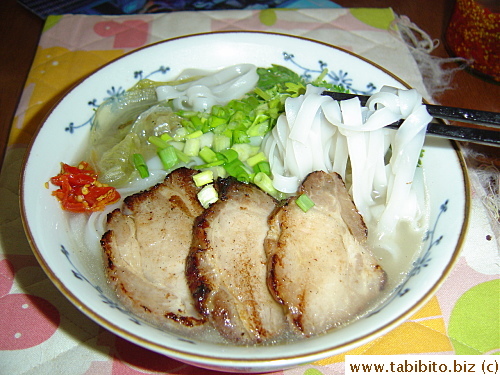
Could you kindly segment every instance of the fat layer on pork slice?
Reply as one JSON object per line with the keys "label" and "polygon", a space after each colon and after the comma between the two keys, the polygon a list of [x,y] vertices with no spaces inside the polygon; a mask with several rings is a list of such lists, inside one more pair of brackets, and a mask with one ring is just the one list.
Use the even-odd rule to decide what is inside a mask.
{"label": "fat layer on pork slice", "polygon": [[295,202],[297,197],[290,197],[285,204],[275,210],[269,219],[270,229],[265,242],[266,251],[269,257],[269,288],[277,300],[282,303],[288,320],[294,331],[300,335],[311,336],[341,325],[363,313],[379,295],[385,284],[386,275],[370,251],[365,245],[367,234],[366,226],[350,197],[340,176],[335,173],[330,174],[319,171],[310,174],[304,181],[297,194],[307,194],[316,205],[305,213]]}
{"label": "fat layer on pork slice", "polygon": [[267,260],[264,248],[264,242],[268,229],[268,218],[278,202],[254,185],[242,183],[232,178],[218,180],[217,187],[220,199],[213,204],[196,220],[193,232],[193,241],[188,259],[187,274],[190,286],[199,308],[221,335],[230,341],[241,344],[250,344],[259,343],[275,339],[284,332],[286,325],[283,309],[274,299],[267,288]]}
{"label": "fat layer on pork slice", "polygon": [[198,189],[191,178],[198,172],[187,168],[180,168],[169,174],[164,181],[148,190],[125,198],[122,210],[117,209],[108,215],[107,232],[102,236],[101,244],[105,254],[107,277],[122,303],[133,312],[150,322],[163,326],[185,327],[189,328],[202,325],[206,319],[197,311],[188,286],[185,273],[186,259],[190,246],[194,219],[204,211],[197,198]]}

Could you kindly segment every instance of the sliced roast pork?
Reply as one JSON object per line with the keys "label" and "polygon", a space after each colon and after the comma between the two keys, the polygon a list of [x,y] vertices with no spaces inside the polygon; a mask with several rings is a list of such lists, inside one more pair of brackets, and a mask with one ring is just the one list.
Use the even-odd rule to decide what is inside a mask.
{"label": "sliced roast pork", "polygon": [[169,174],[164,181],[147,191],[130,196],[125,199],[123,210],[115,210],[108,216],[107,231],[103,236],[101,242],[106,258],[108,280],[116,291],[121,301],[132,311],[153,323],[164,326],[185,327],[201,326],[205,320],[196,308],[188,286],[185,273],[186,259],[190,248],[194,219],[204,211],[197,198],[198,189],[195,185],[192,178],[197,171],[181,168]]}
{"label": "sliced roast pork", "polygon": [[304,181],[297,194],[307,194],[316,205],[305,213],[295,202],[296,197],[289,198],[284,205],[276,209],[269,219],[270,229],[265,242],[266,251],[269,257],[269,288],[277,300],[283,305],[288,321],[293,329],[300,335],[309,336],[320,333],[349,321],[366,310],[379,295],[384,286],[386,275],[365,244],[367,235],[366,227],[348,193],[340,176],[335,173],[329,174],[321,171],[311,173]]}
{"label": "sliced roast pork", "polygon": [[283,310],[267,289],[267,259],[264,249],[264,242],[268,229],[268,218],[278,202],[254,185],[241,183],[233,178],[218,180],[219,200],[213,204],[196,220],[193,232],[193,241],[188,259],[187,274],[190,286],[199,308],[222,336],[232,342],[243,344],[261,343],[275,339],[285,331],[286,323]]}

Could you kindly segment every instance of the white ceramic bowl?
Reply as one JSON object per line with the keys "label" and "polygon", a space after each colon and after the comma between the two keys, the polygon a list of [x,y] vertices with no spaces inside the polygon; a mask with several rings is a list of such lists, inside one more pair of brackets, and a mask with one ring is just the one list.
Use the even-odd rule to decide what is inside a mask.
{"label": "white ceramic bowl", "polygon": [[133,52],[103,67],[82,81],[64,97],[49,115],[30,146],[22,176],[21,196],[22,214],[27,235],[37,258],[49,277],[65,296],[83,312],[99,324],[120,336],[146,348],[197,366],[225,371],[252,372],[274,371],[313,361],[354,348],[387,332],[401,323],[429,299],[446,277],[458,255],[467,222],[468,196],[467,180],[462,160],[452,144],[445,140],[428,140],[425,145],[424,169],[430,194],[430,228],[423,252],[415,263],[406,280],[383,307],[375,314],[330,333],[298,342],[262,347],[243,347],[213,344],[184,338],[152,327],[131,314],[122,307],[105,281],[102,259],[99,249],[78,250],[73,244],[66,213],[62,211],[56,200],[43,184],[59,172],[60,162],[77,163],[88,135],[93,111],[106,97],[117,94],[130,87],[141,78],[167,80],[176,76],[186,67],[214,69],[238,63],[252,63],[258,66],[268,66],[273,63],[286,66],[300,73],[315,76],[326,66],[329,70],[328,80],[346,85],[352,92],[367,93],[375,92],[383,85],[406,87],[404,83],[379,67],[342,49],[306,39],[277,34],[248,32],[221,32],[181,37],[152,45]]}

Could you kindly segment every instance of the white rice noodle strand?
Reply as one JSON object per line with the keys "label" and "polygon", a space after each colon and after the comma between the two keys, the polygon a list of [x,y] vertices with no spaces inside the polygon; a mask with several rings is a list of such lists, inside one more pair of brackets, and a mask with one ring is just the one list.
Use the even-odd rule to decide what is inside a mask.
{"label": "white rice noodle strand", "polygon": [[[214,104],[224,105],[234,98],[240,98],[253,89],[258,81],[257,67],[252,64],[238,64],[220,70],[207,75],[198,71],[192,71],[181,74],[182,79],[193,79],[190,81],[175,85],[167,85],[156,87],[156,93],[159,101],[168,100],[172,100],[173,105],[175,110],[209,111]],[[201,78],[196,77],[201,74],[203,74]]]}
{"label": "white rice noodle strand", "polygon": [[[295,193],[299,185],[308,174],[317,170],[339,173],[345,181],[350,179],[350,191],[357,208],[364,218],[370,230],[376,230],[376,237],[383,237],[394,232],[399,220],[417,220],[422,211],[419,207],[421,200],[412,188],[415,171],[423,144],[427,125],[432,118],[422,103],[422,97],[414,90],[403,90],[387,87],[370,97],[365,108],[360,105],[359,99],[355,98],[339,102],[321,94],[325,89],[308,86],[303,96],[287,99],[284,114],[280,117],[276,126],[263,142],[263,149],[269,156],[274,186],[277,190],[291,194]],[[388,129],[384,126],[405,119],[398,130]],[[386,155],[391,148],[392,152],[390,160],[386,162]],[[351,176],[346,176],[349,163]]]}

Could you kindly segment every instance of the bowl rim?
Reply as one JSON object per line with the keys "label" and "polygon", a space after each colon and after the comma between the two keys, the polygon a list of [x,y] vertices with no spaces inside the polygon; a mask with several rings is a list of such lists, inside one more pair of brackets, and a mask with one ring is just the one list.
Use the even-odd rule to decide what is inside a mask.
{"label": "bowl rim", "polygon": [[23,159],[19,187],[19,199],[22,224],[30,246],[38,262],[50,280],[70,302],[94,322],[127,340],[143,347],[161,354],[182,360],[191,361],[193,365],[211,364],[219,366],[230,366],[236,364],[240,366],[247,364],[258,368],[258,364],[268,367],[274,363],[284,362],[288,367],[336,354],[341,354],[351,349],[359,346],[394,329],[417,311],[431,299],[447,278],[460,255],[469,223],[471,202],[470,193],[470,182],[465,160],[456,142],[449,141],[457,156],[464,181],[464,218],[457,243],[449,262],[434,285],[415,303],[406,311],[374,331],[338,345],[296,355],[264,358],[230,358],[197,354],[193,352],[167,347],[136,335],[119,326],[99,315],[81,301],[56,275],[48,265],[36,243],[29,225],[26,211],[24,190],[27,165],[34,145],[43,126],[65,97],[87,79],[114,62],[134,53],[157,45],[188,38],[203,36],[241,34],[271,35],[296,39],[321,45],[344,52],[373,66],[396,80],[407,88],[412,88],[405,81],[381,66],[362,56],[341,47],[325,42],[306,37],[277,32],[263,31],[231,30],[229,31],[217,31],[187,34],[158,41],[127,52],[109,61],[78,80],[63,91],[44,116],[42,121],[37,127],[27,147]]}

